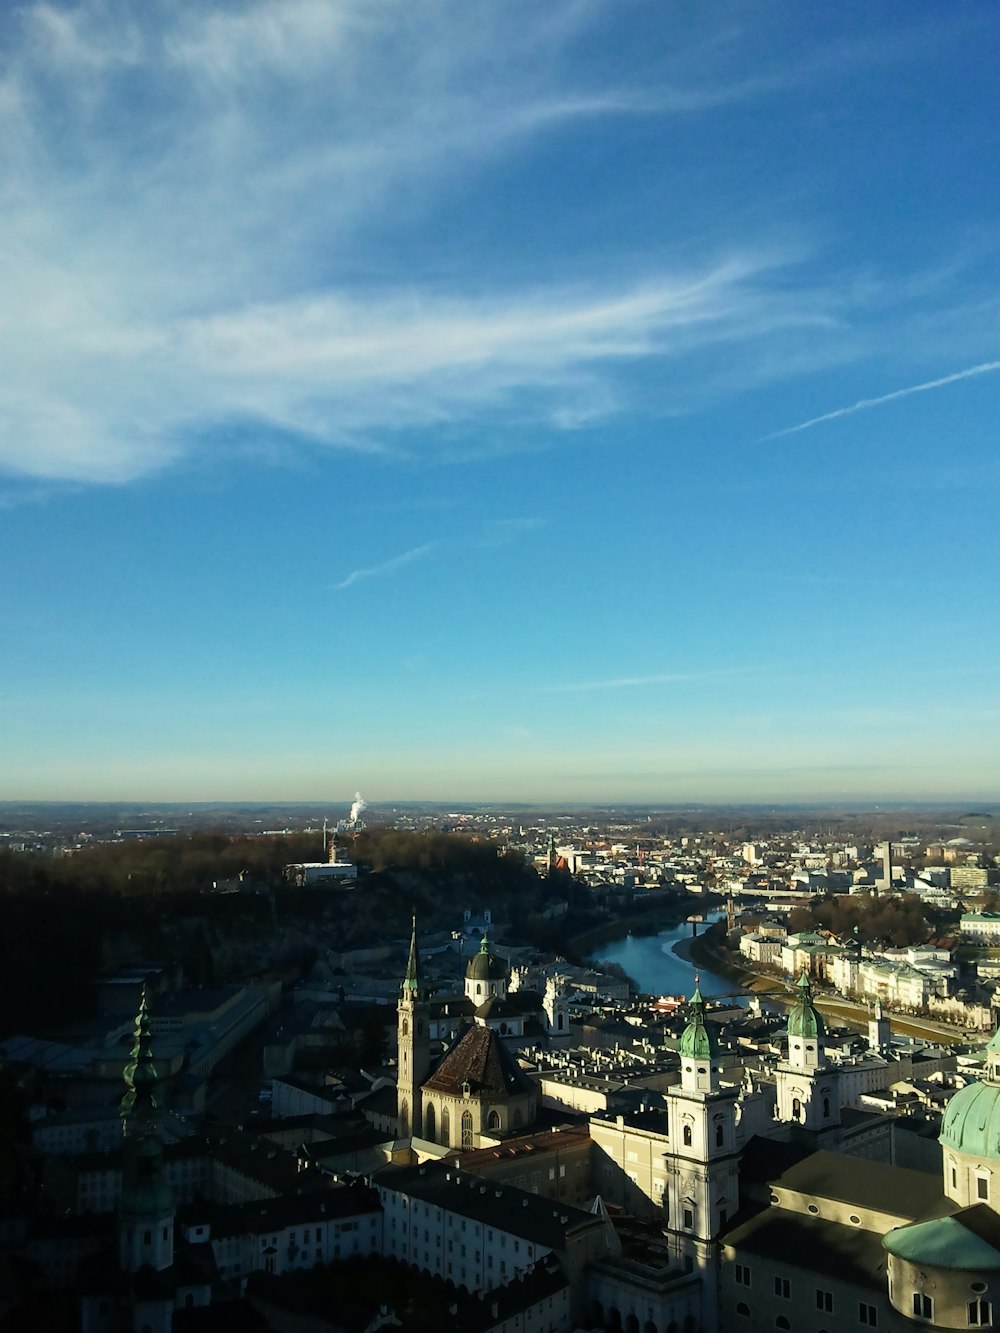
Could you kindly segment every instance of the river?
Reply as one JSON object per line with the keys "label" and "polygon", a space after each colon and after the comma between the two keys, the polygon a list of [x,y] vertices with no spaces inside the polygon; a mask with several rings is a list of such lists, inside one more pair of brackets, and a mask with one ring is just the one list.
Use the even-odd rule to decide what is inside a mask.
{"label": "river", "polygon": [[[676,945],[691,939],[691,924],[682,922],[653,935],[631,935],[599,945],[590,956],[590,962],[617,962],[636,983],[641,992],[656,995],[690,995],[693,990],[696,969],[700,977],[700,988],[705,997],[732,995],[737,986],[733,980],[714,973],[708,968],[698,967],[674,951]],[[699,933],[725,913],[709,914],[706,925],[699,924]]]}

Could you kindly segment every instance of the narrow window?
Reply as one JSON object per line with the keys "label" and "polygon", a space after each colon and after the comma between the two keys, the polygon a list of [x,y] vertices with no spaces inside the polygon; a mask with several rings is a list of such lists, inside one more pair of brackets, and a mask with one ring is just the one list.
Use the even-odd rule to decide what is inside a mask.
{"label": "narrow window", "polygon": [[915,1292],[913,1296],[913,1313],[916,1317],[929,1320],[933,1318],[933,1302],[932,1298],[921,1292]]}
{"label": "narrow window", "polygon": [[692,1146],[692,1130],[690,1125],[685,1125],[683,1128],[683,1142],[684,1146]]}

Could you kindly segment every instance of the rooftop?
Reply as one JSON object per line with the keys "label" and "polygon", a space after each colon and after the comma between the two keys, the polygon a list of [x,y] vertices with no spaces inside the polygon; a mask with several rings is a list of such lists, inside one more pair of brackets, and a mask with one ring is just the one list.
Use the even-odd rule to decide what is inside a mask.
{"label": "rooftop", "polygon": [[378,1189],[404,1194],[440,1208],[555,1250],[565,1248],[567,1233],[602,1222],[596,1215],[562,1203],[557,1203],[508,1185],[500,1185],[460,1171],[445,1163],[427,1163],[418,1167],[387,1167],[373,1178]]}

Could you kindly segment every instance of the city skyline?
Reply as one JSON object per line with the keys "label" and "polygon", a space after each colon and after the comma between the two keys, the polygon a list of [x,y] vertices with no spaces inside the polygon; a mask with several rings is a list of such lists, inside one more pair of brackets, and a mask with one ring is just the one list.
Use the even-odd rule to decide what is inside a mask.
{"label": "city skyline", "polygon": [[584,3],[533,5],[269,2],[147,8],[90,1],[17,6],[0,29],[0,517],[4,603],[2,800],[319,801],[362,790],[368,799],[605,802],[962,801],[997,800],[996,443],[1000,382],[994,6],[729,5],[722,11]]}

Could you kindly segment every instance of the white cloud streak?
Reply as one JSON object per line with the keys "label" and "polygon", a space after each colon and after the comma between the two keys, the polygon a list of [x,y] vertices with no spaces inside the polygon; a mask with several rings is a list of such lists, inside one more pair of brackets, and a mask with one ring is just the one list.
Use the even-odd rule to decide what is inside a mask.
{"label": "white cloud streak", "polygon": [[299,446],[398,451],[428,426],[539,422],[552,429],[577,430],[621,407],[615,372],[626,363],[656,356],[664,367],[696,351],[824,325],[829,318],[822,295],[790,289],[780,270],[798,255],[742,249],[678,271],[612,280],[510,285],[477,270],[475,292],[463,292],[462,275],[429,281],[395,252],[392,237],[446,205],[453,182],[486,169],[503,154],[584,117],[689,114],[754,94],[744,82],[709,79],[651,89],[573,88],[562,73],[559,48],[587,22],[586,6],[557,14],[468,3],[415,8],[398,0],[262,0],[226,9],[188,1],[136,8],[122,0],[83,0],[73,7],[47,3],[20,6],[7,19],[0,92],[0,471],[52,481],[122,483],[255,435],[276,454]]}
{"label": "white cloud streak", "polygon": [[343,591],[365,580],[388,576],[409,564],[420,559],[429,554],[438,547],[441,543],[431,542],[410,549],[399,555],[372,566],[356,569],[351,572],[344,578],[332,586],[335,591]]}
{"label": "white cloud streak", "polygon": [[663,685],[694,683],[712,679],[743,675],[760,668],[735,667],[691,672],[675,672],[632,677],[621,677],[581,682],[570,682],[537,687],[531,693],[554,694],[575,693],[653,687]]}
{"label": "white cloud streak", "polygon": [[761,437],[762,441],[777,439],[804,431],[821,424],[865,411],[921,393],[926,392],[979,376],[1000,371],[1000,361],[989,361],[933,380],[910,386],[877,397],[860,400],[851,405],[833,410],[798,424]]}

